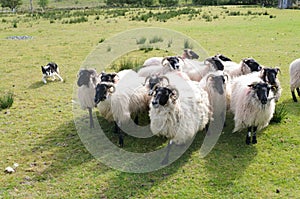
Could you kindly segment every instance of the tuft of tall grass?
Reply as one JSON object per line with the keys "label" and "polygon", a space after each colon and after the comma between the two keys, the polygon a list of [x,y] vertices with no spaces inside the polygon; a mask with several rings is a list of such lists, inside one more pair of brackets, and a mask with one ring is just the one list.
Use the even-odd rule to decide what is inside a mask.
{"label": "tuft of tall grass", "polygon": [[145,43],[147,39],[145,37],[141,37],[141,38],[136,40],[136,44],[145,44]]}
{"label": "tuft of tall grass", "polygon": [[286,109],[284,104],[280,105],[282,106],[276,106],[276,107],[273,117],[270,122],[271,123],[279,123],[286,118],[286,117],[288,113]]}
{"label": "tuft of tall grass", "polygon": [[2,96],[0,96],[0,110],[10,108],[12,105],[14,101],[13,94],[14,93],[9,92],[7,93]]}
{"label": "tuft of tall grass", "polygon": [[193,49],[193,47],[192,43],[189,43],[191,42],[187,39],[185,40],[184,41],[184,48],[187,49]]}
{"label": "tuft of tall grass", "polygon": [[149,42],[150,44],[154,43],[163,42],[163,38],[158,36],[153,36],[155,37],[151,38]]}

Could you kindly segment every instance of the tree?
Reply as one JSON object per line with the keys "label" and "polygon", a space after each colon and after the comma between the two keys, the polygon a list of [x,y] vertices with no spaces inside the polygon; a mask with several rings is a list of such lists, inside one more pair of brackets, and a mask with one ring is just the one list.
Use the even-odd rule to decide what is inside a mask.
{"label": "tree", "polygon": [[7,7],[11,9],[12,11],[16,10],[17,7],[22,4],[22,0],[0,0],[1,7],[3,8]]}
{"label": "tree", "polygon": [[47,6],[49,2],[48,0],[38,0],[38,5],[44,10]]}

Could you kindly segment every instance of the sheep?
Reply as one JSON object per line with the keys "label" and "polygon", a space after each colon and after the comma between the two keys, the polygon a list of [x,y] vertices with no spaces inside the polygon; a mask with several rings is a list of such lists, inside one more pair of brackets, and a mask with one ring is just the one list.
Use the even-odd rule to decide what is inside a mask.
{"label": "sheep", "polygon": [[169,79],[168,78],[164,76],[160,76],[159,74],[153,74],[153,75],[146,77],[144,82],[143,85],[139,86],[135,91],[130,97],[129,104],[129,110],[131,114],[135,114],[135,123],[138,124],[138,115],[139,113],[148,112],[149,110],[149,105],[153,91],[154,86],[157,84],[163,84],[163,83],[165,79],[167,83],[169,83]]}
{"label": "sheep", "polygon": [[184,65],[182,71],[187,74],[188,77],[193,81],[199,81],[208,73],[213,71],[222,70],[224,69],[224,66],[220,60],[216,57],[209,57],[203,62],[201,62],[197,60],[185,59],[184,61]]}
{"label": "sheep", "polygon": [[[164,58],[165,57],[151,57],[144,61],[143,66],[144,67],[156,65],[160,65],[162,62]],[[180,57],[183,59],[198,59],[199,57],[199,55],[195,53],[195,52],[190,49],[184,49],[182,56],[177,56]]]}
{"label": "sheep", "polygon": [[166,56],[168,57],[164,57],[158,65],[158,63],[154,65],[149,66],[145,66],[138,70],[138,75],[142,77],[147,77],[154,74],[160,74],[162,75],[172,71],[182,71],[182,66],[183,68],[184,63],[183,59],[177,56]]}
{"label": "sheep", "polygon": [[248,128],[248,132],[246,138],[246,144],[249,145],[251,141],[251,133],[253,133],[252,138],[252,145],[257,143],[256,135],[257,131],[261,130],[267,126],[273,116],[275,109],[275,100],[273,100],[275,97],[270,85],[264,82],[258,77],[255,78],[251,76],[242,76],[233,80],[232,85],[232,92],[231,96],[230,109],[234,116],[234,120],[235,126],[233,132],[240,131],[245,128]]}
{"label": "sheep", "polygon": [[79,71],[77,83],[78,87],[78,98],[82,109],[88,109],[90,122],[90,128],[94,128],[94,124],[92,116],[92,110],[96,105],[94,101],[95,91],[96,86],[97,84],[100,80],[96,71],[97,70],[91,69],[82,69]]}
{"label": "sheep", "polygon": [[[210,103],[212,104],[215,99],[219,96],[225,96],[225,99],[219,101],[218,103],[224,103],[224,106],[228,105],[230,102],[230,90],[227,89],[230,89],[229,80],[229,78],[227,74],[222,71],[214,71],[216,72],[211,72],[209,73],[200,80],[199,84],[200,88],[204,89],[209,95]],[[215,94],[217,93],[218,95]]]}
{"label": "sheep", "polygon": [[222,59],[222,63],[224,66],[224,72],[228,74],[231,78],[234,78],[243,75],[251,73],[251,72],[260,71],[262,68],[258,62],[252,58],[248,58],[242,59],[240,63],[239,64],[230,60],[230,59],[221,54],[217,54],[216,57],[218,57],[221,61]]}
{"label": "sheep", "polygon": [[260,77],[264,82],[265,82],[271,85],[271,88],[274,94],[275,100],[275,102],[278,102],[280,97],[281,97],[282,90],[279,79],[277,77],[278,72],[280,72],[280,70],[279,68],[275,68],[265,67],[261,70]]}
{"label": "sheep", "polygon": [[300,97],[300,88],[299,90],[300,84],[300,58],[298,58],[291,62],[290,67],[289,65],[290,81],[290,88],[292,96],[294,102],[296,102],[298,101],[295,94],[295,88],[299,97]]}
{"label": "sheep", "polygon": [[159,85],[155,86],[150,105],[149,118],[150,116],[150,128],[153,134],[164,136],[170,139],[167,149],[167,154],[161,163],[164,164],[168,163],[168,158],[170,149],[173,144],[181,145],[192,139],[199,130],[203,130],[210,120],[211,118],[211,113],[208,95],[204,90],[199,87],[197,82],[183,80],[181,77],[169,74],[169,76],[167,75],[171,82],[176,83],[176,86],[161,86]]}
{"label": "sheep", "polygon": [[[119,79],[117,82],[113,83],[112,82],[106,83],[101,83],[97,85],[96,90],[95,99],[95,103],[98,104],[98,108],[101,115],[105,117],[107,120],[115,122],[115,130],[117,134],[118,132],[119,138],[119,143],[120,147],[124,146],[123,136],[122,132],[120,128],[124,126],[125,129],[127,123],[131,120],[131,114],[129,110],[129,103],[130,97],[138,86],[142,84],[144,79],[139,77],[135,71],[131,70],[123,70],[117,73]],[[110,89],[113,88],[113,90]]]}

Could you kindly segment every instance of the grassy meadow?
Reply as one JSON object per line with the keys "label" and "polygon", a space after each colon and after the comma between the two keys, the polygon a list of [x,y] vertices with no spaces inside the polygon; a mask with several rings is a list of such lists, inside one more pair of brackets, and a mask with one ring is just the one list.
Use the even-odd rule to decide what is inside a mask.
{"label": "grassy meadow", "polygon": [[[87,20],[69,23],[71,19],[77,19],[83,17],[64,13],[54,16],[19,14],[0,14],[0,97],[13,92],[13,102],[12,107],[0,111],[0,181],[0,198],[254,198],[298,198],[300,194],[300,104],[293,102],[290,92],[288,68],[291,61],[300,57],[300,10],[282,10],[270,8],[227,6],[229,7],[202,7],[194,8],[199,14],[184,14],[160,21],[156,14],[146,20],[133,20],[138,16],[149,13],[148,9],[129,9],[123,14],[113,14],[114,10],[96,10],[84,16]],[[232,117],[228,117],[227,126],[211,153],[202,160],[199,156],[199,150],[204,137],[203,133],[199,132],[192,145],[184,155],[168,167],[157,171],[141,174],[124,173],[110,168],[94,158],[83,145],[77,133],[74,122],[72,108],[72,99],[78,71],[85,59],[96,47],[100,42],[126,30],[143,27],[161,27],[180,32],[194,39],[211,55],[222,53],[237,62],[246,57],[252,57],[265,66],[280,67],[281,71],[279,77],[283,90],[282,96],[276,106],[285,106],[288,115],[279,123],[273,123],[258,133],[258,144],[247,146],[244,142],[245,132],[232,134]],[[159,139],[155,137],[145,140],[125,136],[125,150],[138,151],[142,148],[147,150],[154,146],[166,144],[166,140]],[[42,84],[41,66],[51,61],[56,62],[59,66],[64,82],[55,81]],[[147,57],[160,56],[159,50],[146,53],[142,51],[132,52],[132,60],[137,63],[142,63]],[[117,142],[117,138],[111,133],[114,125],[100,119],[112,141]],[[19,164],[15,173],[7,174],[3,170],[15,163]],[[30,36],[32,39],[22,40],[8,39],[12,36]],[[169,11],[154,9],[153,13]]]}

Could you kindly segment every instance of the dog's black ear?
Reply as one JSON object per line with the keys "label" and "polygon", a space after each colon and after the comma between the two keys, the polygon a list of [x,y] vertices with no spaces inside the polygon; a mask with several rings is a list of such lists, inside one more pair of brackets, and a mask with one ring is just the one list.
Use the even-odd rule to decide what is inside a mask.
{"label": "dog's black ear", "polygon": [[43,66],[41,66],[42,72],[45,73],[46,73],[46,71]]}

